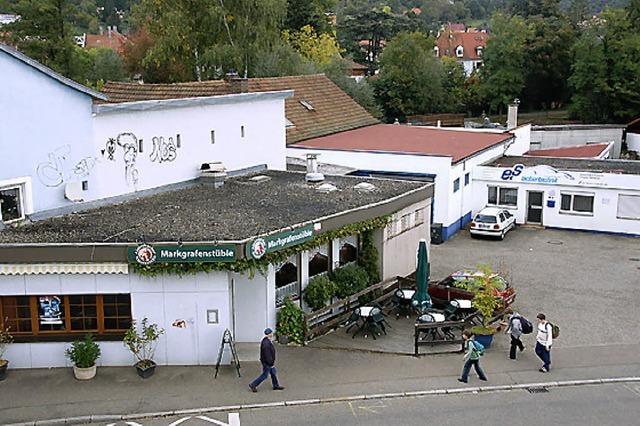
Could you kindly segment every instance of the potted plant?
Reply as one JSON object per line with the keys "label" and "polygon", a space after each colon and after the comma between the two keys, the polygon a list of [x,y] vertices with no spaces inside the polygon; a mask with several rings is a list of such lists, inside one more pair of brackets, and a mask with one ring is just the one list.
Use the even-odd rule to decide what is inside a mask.
{"label": "potted plant", "polygon": [[76,340],[73,342],[71,347],[66,349],[65,352],[66,357],[70,359],[73,364],[73,369],[74,375],[77,380],[89,380],[95,377],[97,369],[96,364],[96,360],[100,357],[101,353],[100,347],[93,339],[92,334],[86,334],[84,340]]}
{"label": "potted plant", "polygon": [[159,337],[164,333],[164,329],[160,328],[155,323],[149,324],[148,319],[145,317],[141,322],[142,323],[139,331],[135,320],[132,321],[132,325],[127,331],[123,340],[124,345],[131,351],[137,360],[135,365],[138,375],[143,378],[147,378],[153,375],[155,370],[156,364],[153,360],[155,351]]}
{"label": "potted plant", "polygon": [[282,307],[279,311],[277,317],[277,324],[276,328],[279,341],[282,345],[290,341],[301,345],[304,341],[304,333],[305,323],[303,311],[294,303],[288,298],[286,298]]}
{"label": "potted plant", "polygon": [[491,345],[496,329],[490,326],[490,321],[493,316],[495,311],[502,305],[501,300],[496,294],[503,284],[499,276],[497,276],[489,265],[479,265],[480,274],[475,274],[466,281],[465,285],[474,292],[474,296],[472,300],[472,306],[478,310],[482,318],[482,325],[472,327],[471,331],[475,336],[475,340],[487,348]]}
{"label": "potted plant", "polygon": [[[7,349],[9,344],[13,343],[13,338],[9,331],[10,329],[8,325],[7,327],[0,328],[0,382],[6,378],[8,367],[9,361],[3,358],[4,354]],[[7,321],[5,318],[5,325]]]}

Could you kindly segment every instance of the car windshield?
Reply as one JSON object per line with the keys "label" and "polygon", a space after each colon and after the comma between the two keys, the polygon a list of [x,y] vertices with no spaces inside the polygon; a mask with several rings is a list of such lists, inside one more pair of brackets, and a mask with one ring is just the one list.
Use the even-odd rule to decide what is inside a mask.
{"label": "car windshield", "polygon": [[475,222],[484,223],[497,223],[497,219],[495,216],[478,214],[474,220]]}

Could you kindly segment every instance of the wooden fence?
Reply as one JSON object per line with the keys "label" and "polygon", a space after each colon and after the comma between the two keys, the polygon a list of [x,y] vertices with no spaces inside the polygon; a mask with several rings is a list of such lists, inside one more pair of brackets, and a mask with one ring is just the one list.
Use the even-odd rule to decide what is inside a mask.
{"label": "wooden fence", "polygon": [[403,277],[398,276],[373,285],[344,299],[339,300],[321,309],[305,315],[305,343],[325,334],[347,321],[354,309],[360,306],[359,300],[363,297],[367,299],[367,304],[376,303],[382,304],[392,297],[393,293],[398,289],[408,288],[412,286],[413,282]]}
{"label": "wooden fence", "polygon": [[440,121],[440,126],[447,127],[464,127],[464,122],[465,114],[435,114],[431,115],[412,115],[407,117],[407,122],[413,125],[437,126]]}

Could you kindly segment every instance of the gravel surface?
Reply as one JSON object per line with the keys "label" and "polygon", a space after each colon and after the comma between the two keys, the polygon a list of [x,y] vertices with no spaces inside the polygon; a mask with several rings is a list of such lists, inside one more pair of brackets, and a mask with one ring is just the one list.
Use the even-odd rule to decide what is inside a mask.
{"label": "gravel surface", "polygon": [[[143,234],[147,241],[209,241],[242,239],[392,198],[424,186],[420,183],[400,181],[328,176],[325,182],[335,184],[340,190],[330,193],[320,193],[311,185],[306,184],[303,173],[269,171],[260,174],[269,176],[270,180],[259,183],[249,180],[251,176],[228,179],[223,187],[215,189],[211,185],[200,184],[184,189],[160,194],[54,218],[15,228],[8,228],[0,232],[0,243],[37,243],[138,242]],[[359,182],[372,182],[377,188],[372,192],[359,192],[352,187]]]}
{"label": "gravel surface", "polygon": [[550,320],[560,325],[561,333],[554,346],[585,346],[589,345],[637,343],[640,339],[638,308],[640,304],[640,238],[624,237],[573,231],[547,230],[519,227],[507,234],[504,241],[485,239],[471,239],[467,230],[460,232],[452,239],[441,245],[432,245],[432,278],[442,278],[456,270],[490,261],[496,269],[506,270],[518,292],[514,307],[533,321],[538,312],[544,312]]}

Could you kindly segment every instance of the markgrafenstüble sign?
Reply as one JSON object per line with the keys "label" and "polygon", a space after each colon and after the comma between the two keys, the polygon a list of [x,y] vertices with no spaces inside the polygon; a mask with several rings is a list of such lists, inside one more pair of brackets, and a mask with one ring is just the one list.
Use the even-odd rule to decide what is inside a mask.
{"label": "markgrafenst\u00fcble sign", "polygon": [[157,245],[143,244],[136,247],[128,247],[128,261],[132,263],[138,263],[142,265],[147,265],[158,262],[163,263],[231,262],[235,261],[236,253],[234,245],[195,245],[191,246],[185,245]]}
{"label": "markgrafenst\u00fcble sign", "polygon": [[309,240],[313,237],[313,225],[308,225],[303,227],[262,237],[258,237],[247,243],[245,251],[248,258],[258,259],[262,258],[265,254],[293,246]]}

